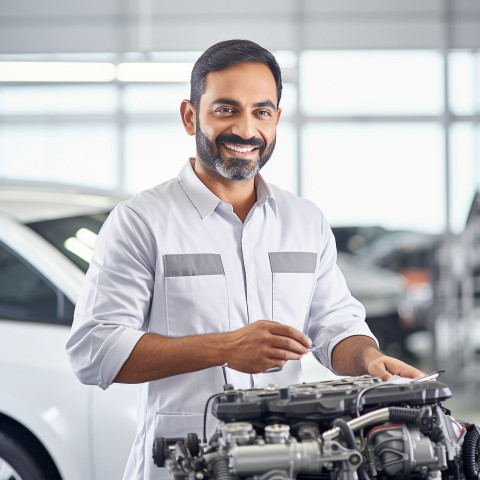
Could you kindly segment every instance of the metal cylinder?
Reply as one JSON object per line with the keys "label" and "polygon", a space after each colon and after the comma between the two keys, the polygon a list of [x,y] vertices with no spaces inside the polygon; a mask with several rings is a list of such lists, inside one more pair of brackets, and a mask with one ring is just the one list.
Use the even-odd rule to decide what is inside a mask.
{"label": "metal cylinder", "polygon": [[290,428],[288,425],[280,424],[276,424],[274,425],[270,425],[265,427],[265,439],[267,443],[272,444],[284,444],[289,440],[290,436]]}
{"label": "metal cylinder", "polygon": [[318,442],[314,441],[294,443],[287,444],[273,444],[240,446],[234,445],[231,449],[229,455],[229,465],[233,472],[238,475],[251,475],[266,472],[272,470],[283,470],[308,474],[317,474],[321,472],[322,467],[320,446]]}

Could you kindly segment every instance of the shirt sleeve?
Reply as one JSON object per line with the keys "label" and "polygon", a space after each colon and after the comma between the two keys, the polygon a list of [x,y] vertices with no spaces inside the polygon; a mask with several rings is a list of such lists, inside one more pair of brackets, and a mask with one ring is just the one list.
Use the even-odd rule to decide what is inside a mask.
{"label": "shirt sleeve", "polygon": [[72,329],[67,345],[67,352],[76,375],[81,382],[106,388],[111,384],[138,341],[145,332],[149,314],[153,289],[156,252],[153,236],[139,216],[127,205],[121,204],[112,211],[100,232],[95,247],[95,251],[76,305]]}
{"label": "shirt sleeve", "polygon": [[322,228],[326,241],[318,259],[316,283],[313,294],[308,325],[308,335],[312,340],[315,347],[313,354],[321,363],[335,373],[332,366],[331,357],[334,347],[345,338],[356,335],[362,335],[370,337],[378,343],[365,321],[365,310],[362,304],[352,296],[348,288],[344,277],[337,265],[337,254],[335,240],[331,229],[323,217]]}

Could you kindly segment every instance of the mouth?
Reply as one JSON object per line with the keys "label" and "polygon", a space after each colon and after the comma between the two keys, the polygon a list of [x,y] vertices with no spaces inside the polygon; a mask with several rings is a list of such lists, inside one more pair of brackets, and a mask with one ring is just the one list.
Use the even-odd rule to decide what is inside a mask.
{"label": "mouth", "polygon": [[259,147],[258,146],[246,145],[241,145],[222,143],[222,145],[225,149],[235,153],[240,154],[246,155],[259,149]]}

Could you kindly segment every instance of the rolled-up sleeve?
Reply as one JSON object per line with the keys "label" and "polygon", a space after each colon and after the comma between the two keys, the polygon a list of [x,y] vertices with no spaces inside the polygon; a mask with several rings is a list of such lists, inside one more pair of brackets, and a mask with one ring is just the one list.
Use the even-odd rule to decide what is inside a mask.
{"label": "rolled-up sleeve", "polygon": [[334,347],[341,341],[348,337],[356,335],[364,335],[372,338],[377,341],[365,321],[365,310],[362,304],[352,296],[348,288],[344,277],[337,265],[337,255],[334,235],[324,218],[322,227],[324,238],[326,239],[323,250],[318,259],[316,283],[312,298],[308,327],[308,333],[315,347],[314,356],[325,366],[334,372],[331,362],[331,357]]}
{"label": "rolled-up sleeve", "polygon": [[156,252],[153,236],[137,213],[125,204],[121,204],[114,209],[101,229],[95,247],[95,251],[76,305],[73,325],[70,337],[67,343],[67,351],[75,373],[81,382],[106,388],[111,384],[138,341],[145,332],[148,321],[155,276],[154,271]]}

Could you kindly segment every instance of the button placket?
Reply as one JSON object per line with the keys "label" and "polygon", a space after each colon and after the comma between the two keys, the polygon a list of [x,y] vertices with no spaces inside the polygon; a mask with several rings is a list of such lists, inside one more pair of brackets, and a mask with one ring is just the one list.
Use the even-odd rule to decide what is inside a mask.
{"label": "button placket", "polygon": [[249,213],[243,226],[241,244],[242,242],[242,250],[246,288],[246,297],[248,316],[248,323],[258,320],[259,305],[257,282],[256,278],[255,257],[255,252],[256,244],[254,236],[255,228],[255,217],[259,216],[254,214],[257,208],[253,208]]}

